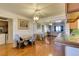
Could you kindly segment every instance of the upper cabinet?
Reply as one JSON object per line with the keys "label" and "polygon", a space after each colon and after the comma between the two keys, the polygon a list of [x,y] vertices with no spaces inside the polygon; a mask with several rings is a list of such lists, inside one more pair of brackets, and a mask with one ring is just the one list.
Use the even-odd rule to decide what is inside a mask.
{"label": "upper cabinet", "polygon": [[72,23],[78,20],[79,18],[79,3],[68,3],[66,4],[67,8],[67,18],[69,23]]}
{"label": "upper cabinet", "polygon": [[68,13],[75,12],[79,11],[79,3],[68,3],[67,6],[67,11]]}

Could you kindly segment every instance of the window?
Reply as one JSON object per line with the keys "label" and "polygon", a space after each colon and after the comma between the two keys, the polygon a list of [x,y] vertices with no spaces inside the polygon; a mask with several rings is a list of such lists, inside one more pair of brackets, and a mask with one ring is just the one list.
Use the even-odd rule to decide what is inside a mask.
{"label": "window", "polygon": [[55,26],[55,31],[57,32],[61,32],[61,26]]}

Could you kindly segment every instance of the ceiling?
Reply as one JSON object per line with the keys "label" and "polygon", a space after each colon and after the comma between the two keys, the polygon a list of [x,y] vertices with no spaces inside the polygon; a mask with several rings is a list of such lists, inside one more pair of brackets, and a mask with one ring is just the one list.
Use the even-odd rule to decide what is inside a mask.
{"label": "ceiling", "polygon": [[32,19],[34,15],[36,9],[40,10],[39,11],[39,17],[41,18],[50,17],[48,16],[53,16],[65,13],[65,6],[64,8],[65,4],[63,3],[36,3],[38,4],[34,3],[0,3],[0,9],[2,9],[15,13],[29,18]]}

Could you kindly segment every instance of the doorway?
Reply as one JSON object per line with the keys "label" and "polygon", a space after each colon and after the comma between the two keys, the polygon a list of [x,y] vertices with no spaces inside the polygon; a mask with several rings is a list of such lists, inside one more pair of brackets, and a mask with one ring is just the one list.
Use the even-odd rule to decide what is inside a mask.
{"label": "doorway", "polygon": [[9,18],[1,17],[0,18],[0,45],[6,45],[8,43],[12,43],[13,41],[12,42],[13,38],[13,20]]}
{"label": "doorway", "polygon": [[0,44],[6,44],[8,39],[8,21],[6,21],[0,20]]}

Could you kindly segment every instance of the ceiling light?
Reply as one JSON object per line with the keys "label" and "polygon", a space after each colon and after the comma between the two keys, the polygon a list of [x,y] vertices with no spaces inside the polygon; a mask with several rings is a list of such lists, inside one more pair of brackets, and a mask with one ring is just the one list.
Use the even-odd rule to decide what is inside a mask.
{"label": "ceiling light", "polygon": [[33,18],[34,22],[35,21],[39,20],[39,11],[41,11],[37,8],[37,4],[35,4],[35,8],[36,6]]}
{"label": "ceiling light", "polygon": [[38,16],[34,16],[33,20],[34,18],[34,22],[35,21],[39,20],[39,17]]}

